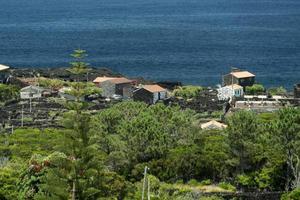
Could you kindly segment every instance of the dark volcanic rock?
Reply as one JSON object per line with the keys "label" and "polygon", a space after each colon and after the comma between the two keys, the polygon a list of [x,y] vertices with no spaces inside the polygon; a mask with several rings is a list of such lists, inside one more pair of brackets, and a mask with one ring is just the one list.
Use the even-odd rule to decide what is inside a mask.
{"label": "dark volcanic rock", "polygon": [[173,81],[159,81],[161,82],[157,82],[155,83],[161,86],[161,87],[166,88],[170,90],[173,90],[178,87],[182,86],[182,83],[181,82]]}
{"label": "dark volcanic rock", "polygon": [[[39,76],[49,78],[55,78],[64,80],[69,81],[74,81],[76,77],[68,71],[67,72],[68,67],[47,68],[39,67],[41,68],[15,68],[11,69],[11,74],[12,72],[13,77],[27,77],[25,78]],[[86,74],[82,75],[79,77],[80,81],[91,81],[95,79],[96,77],[101,76],[121,76],[121,74],[117,73],[114,72],[107,68],[101,68],[91,67],[91,70]]]}

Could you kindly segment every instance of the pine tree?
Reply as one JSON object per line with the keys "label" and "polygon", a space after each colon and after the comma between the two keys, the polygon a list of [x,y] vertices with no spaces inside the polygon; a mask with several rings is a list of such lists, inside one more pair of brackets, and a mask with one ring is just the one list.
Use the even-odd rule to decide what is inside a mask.
{"label": "pine tree", "polygon": [[74,61],[69,64],[71,64],[71,68],[68,69],[69,72],[76,76],[76,81],[79,81],[79,76],[82,75],[86,74],[91,70],[88,68],[89,64],[85,62],[84,61],[85,57],[87,56],[86,51],[81,49],[77,49],[70,55],[73,57]]}
{"label": "pine tree", "polygon": [[[87,84],[79,82],[71,83],[72,90],[69,92],[76,97],[76,101],[72,101],[65,103],[70,112],[65,113],[63,121],[63,125],[65,129],[64,134],[64,138],[58,146],[58,151],[62,153],[53,155],[56,161],[55,163],[50,159],[46,161],[50,163],[45,170],[45,175],[41,178],[40,191],[37,198],[40,199],[78,199],[95,199],[101,195],[101,179],[103,167],[102,156],[99,146],[96,144],[95,135],[92,135],[90,131],[90,115],[85,110],[87,104],[81,100],[85,94]],[[70,64],[73,66],[68,70],[78,77],[88,71],[87,64],[82,61],[86,54],[84,50],[75,50],[72,55],[76,60]]]}

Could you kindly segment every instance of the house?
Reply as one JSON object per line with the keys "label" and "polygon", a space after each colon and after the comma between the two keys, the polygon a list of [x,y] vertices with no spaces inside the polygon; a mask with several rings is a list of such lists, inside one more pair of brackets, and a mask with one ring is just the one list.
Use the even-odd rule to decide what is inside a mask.
{"label": "house", "polygon": [[166,99],[167,97],[167,90],[163,88],[158,85],[145,85],[140,88],[134,91],[133,94],[133,99],[137,101],[143,101],[147,103],[148,104],[155,104],[157,101]]}
{"label": "house", "polygon": [[132,97],[133,91],[133,86],[135,83],[135,81],[122,77],[118,78],[114,78],[106,80],[101,83],[102,93],[103,96],[106,97],[111,97],[114,95],[119,95],[123,97],[124,99],[128,99]]}
{"label": "house", "polygon": [[245,91],[245,87],[248,86],[252,86],[255,82],[255,75],[247,71],[234,71],[228,74],[223,76],[223,85],[225,86],[235,84],[242,86],[244,89]]}
{"label": "house", "polygon": [[102,77],[97,77],[97,78],[93,80],[93,83],[97,85],[99,87],[101,87],[101,85],[103,82],[117,78],[119,77],[108,77],[104,76]]}
{"label": "house", "polygon": [[9,71],[10,67],[3,65],[0,64],[0,83],[6,83],[7,80],[9,76]]}
{"label": "house", "polygon": [[300,84],[295,84],[294,87],[294,98],[300,98]]}
{"label": "house", "polygon": [[209,130],[215,129],[220,130],[224,129],[228,126],[224,124],[214,120],[212,120],[206,123],[202,124],[201,125],[201,129],[208,130]]}
{"label": "house", "polygon": [[36,86],[29,86],[22,88],[20,91],[20,95],[21,99],[28,99],[41,98],[43,93],[44,89]]}
{"label": "house", "polygon": [[229,86],[222,87],[218,89],[218,99],[221,100],[227,100],[233,97],[238,97],[236,98],[243,97],[244,93],[243,88],[242,86],[235,84],[231,84],[233,85],[227,85]]}

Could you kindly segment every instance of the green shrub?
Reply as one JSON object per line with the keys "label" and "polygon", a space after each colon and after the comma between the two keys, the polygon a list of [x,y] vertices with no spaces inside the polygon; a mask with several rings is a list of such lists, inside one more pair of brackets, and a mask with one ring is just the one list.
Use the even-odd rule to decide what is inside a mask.
{"label": "green shrub", "polygon": [[236,191],[236,188],[234,186],[229,183],[223,182],[222,182],[217,185],[223,189],[230,191]]}
{"label": "green shrub", "polygon": [[184,184],[184,182],[181,178],[180,180],[178,180],[177,179],[176,184]]}
{"label": "green shrub", "polygon": [[247,188],[251,187],[256,186],[256,183],[254,178],[256,178],[252,175],[248,175],[242,174],[244,175],[239,175],[237,176],[237,180],[238,184],[242,186],[243,187],[247,187]]}
{"label": "green shrub", "polygon": [[199,185],[198,181],[195,179],[191,179],[188,183],[188,185],[195,186]]}
{"label": "green shrub", "polygon": [[300,188],[298,189],[296,189],[288,193],[284,194],[281,196],[281,200],[300,200]]}
{"label": "green shrub", "polygon": [[211,185],[212,183],[210,179],[207,179],[202,181],[201,180],[200,185],[204,186],[205,185]]}
{"label": "green shrub", "polygon": [[19,88],[15,87],[17,86],[10,85],[0,84],[0,102],[5,102],[10,100],[17,99],[19,96]]}
{"label": "green shrub", "polygon": [[268,89],[268,93],[272,95],[272,96],[277,95],[286,95],[287,93],[287,91],[284,87],[280,86],[282,87],[277,87],[276,89],[276,87]]}
{"label": "green shrub", "polygon": [[259,84],[255,84],[252,86],[247,86],[246,89],[246,93],[252,95],[257,95],[265,92],[265,89],[263,85]]}
{"label": "green shrub", "polygon": [[195,86],[190,85],[186,86],[180,87],[176,89],[173,91],[173,95],[177,97],[181,97],[185,99],[190,99],[196,97],[198,94],[203,88],[199,86]]}
{"label": "green shrub", "polygon": [[198,200],[223,200],[223,198],[216,196],[209,196],[207,197],[200,197],[200,199]]}

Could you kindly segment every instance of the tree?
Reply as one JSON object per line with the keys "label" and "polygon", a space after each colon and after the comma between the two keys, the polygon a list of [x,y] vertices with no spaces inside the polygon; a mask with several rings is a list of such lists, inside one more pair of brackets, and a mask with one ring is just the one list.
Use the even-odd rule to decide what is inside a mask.
{"label": "tree", "polygon": [[0,84],[0,102],[6,102],[6,101],[15,99],[19,97],[19,88],[15,87],[17,86],[10,85]]}
{"label": "tree", "polygon": [[272,155],[280,158],[285,162],[287,166],[286,177],[286,190],[290,189],[299,188],[300,186],[300,126],[300,108],[284,108],[278,112],[278,117],[272,127],[273,136],[271,142],[272,142],[273,150],[277,155]]}
{"label": "tree", "polygon": [[203,146],[202,156],[204,168],[203,172],[207,177],[204,178],[209,178],[216,181],[227,178],[229,172],[228,168],[229,168],[227,161],[230,160],[230,151],[229,146],[226,141],[227,137],[225,136],[223,131],[215,130],[212,130],[208,131],[202,131],[201,136],[203,141],[201,143],[203,144],[197,144]]}
{"label": "tree", "polygon": [[263,85],[259,84],[255,84],[252,86],[247,86],[246,89],[246,93],[252,95],[256,95],[261,94],[265,92],[265,89]]}
{"label": "tree", "polygon": [[[102,154],[94,136],[90,131],[90,114],[85,111],[86,103],[81,101],[82,97],[85,95],[85,91],[87,84],[79,82],[71,83],[71,89],[70,93],[76,97],[76,100],[71,102],[67,102],[66,106],[69,108],[69,112],[65,113],[61,123],[64,127],[62,140],[58,144],[56,148],[58,152],[50,155],[51,158],[46,158],[47,163],[51,163],[45,168],[41,161],[34,161],[38,167],[44,169],[43,171],[38,170],[37,189],[33,190],[36,191],[37,198],[42,199],[55,199],[59,198],[62,199],[71,198],[72,200],[79,199],[95,199],[105,194],[101,189],[101,181],[103,166],[103,154]],[[85,51],[81,50],[75,50],[74,54],[72,55],[75,59],[69,71],[78,76],[83,73],[87,72],[87,64],[86,64],[80,60],[85,57]]]}
{"label": "tree", "polygon": [[98,142],[102,150],[108,153],[107,162],[112,169],[127,177],[137,178],[133,171],[136,165],[147,162],[154,162],[161,159],[165,159],[170,150],[180,145],[188,145],[193,144],[193,141],[199,129],[195,125],[195,113],[188,110],[183,111],[178,107],[170,107],[160,104],[149,106],[144,103],[127,101],[128,102],[122,102],[102,111],[92,119],[92,130],[95,135],[100,135]]}
{"label": "tree", "polygon": [[260,125],[259,127],[259,122],[255,114],[249,111],[240,111],[235,113],[230,117],[229,117],[227,121],[228,127],[226,128],[226,132],[228,136],[228,142],[233,159],[232,161],[232,165],[235,166],[238,173],[243,173],[247,170],[250,170],[260,158],[255,155],[261,155],[260,152],[262,149],[259,143],[257,142],[261,136]]}
{"label": "tree", "polygon": [[44,79],[39,79],[39,82],[40,86],[48,88],[52,90],[53,91],[57,91],[63,87],[65,83],[64,81],[57,79],[46,79],[42,78]]}
{"label": "tree", "polygon": [[89,64],[83,61],[84,59],[87,55],[85,50],[80,49],[76,49],[71,55],[74,59],[74,61],[70,63],[72,68],[68,69],[68,71],[73,74],[77,77],[76,80],[79,81],[79,75],[86,74],[88,73],[90,69],[88,68]]}
{"label": "tree", "polygon": [[287,91],[284,87],[280,86],[282,87],[279,87],[275,88],[277,87],[271,88],[268,89],[268,93],[273,96],[276,95],[283,95],[283,96],[287,95]]}

